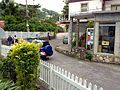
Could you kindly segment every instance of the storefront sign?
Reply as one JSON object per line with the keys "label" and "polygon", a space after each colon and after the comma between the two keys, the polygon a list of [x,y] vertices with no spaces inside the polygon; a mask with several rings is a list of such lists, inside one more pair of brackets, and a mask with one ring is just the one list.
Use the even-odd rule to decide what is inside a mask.
{"label": "storefront sign", "polygon": [[109,41],[102,41],[102,45],[107,45],[108,46],[109,45]]}

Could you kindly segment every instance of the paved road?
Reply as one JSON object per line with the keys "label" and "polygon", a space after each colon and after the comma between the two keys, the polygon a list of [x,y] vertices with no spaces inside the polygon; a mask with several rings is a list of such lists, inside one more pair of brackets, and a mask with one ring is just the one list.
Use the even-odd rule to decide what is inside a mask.
{"label": "paved road", "polygon": [[[47,61],[53,64],[63,68],[68,71],[69,71],[74,74],[77,75],[77,76],[87,80],[89,82],[93,82],[91,83],[95,84],[100,87],[100,86],[104,88],[104,90],[120,90],[120,65],[105,64],[92,62],[81,61],[77,59],[69,57],[55,51],[54,50],[54,55]],[[54,48],[57,45],[62,45],[62,41],[61,39],[58,39],[54,40],[50,41],[50,42],[53,46]],[[63,47],[64,49],[64,46]]]}

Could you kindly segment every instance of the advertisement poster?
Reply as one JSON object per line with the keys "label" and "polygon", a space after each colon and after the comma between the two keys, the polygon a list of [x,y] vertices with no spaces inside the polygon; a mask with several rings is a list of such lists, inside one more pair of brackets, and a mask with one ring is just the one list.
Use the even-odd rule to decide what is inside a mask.
{"label": "advertisement poster", "polygon": [[94,28],[87,28],[86,37],[86,46],[87,50],[92,50],[93,49],[93,45],[94,35]]}

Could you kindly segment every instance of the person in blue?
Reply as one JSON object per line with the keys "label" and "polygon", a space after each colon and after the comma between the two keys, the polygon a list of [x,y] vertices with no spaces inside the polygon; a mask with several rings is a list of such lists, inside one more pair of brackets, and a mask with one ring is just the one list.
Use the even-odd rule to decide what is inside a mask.
{"label": "person in blue", "polygon": [[13,39],[9,34],[9,38],[8,36],[7,40],[9,46],[12,44],[13,40]]}

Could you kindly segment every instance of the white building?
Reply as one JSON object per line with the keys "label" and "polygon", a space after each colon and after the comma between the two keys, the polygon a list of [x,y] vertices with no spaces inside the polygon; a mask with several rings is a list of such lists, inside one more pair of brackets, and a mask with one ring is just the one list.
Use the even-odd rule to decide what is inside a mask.
{"label": "white building", "polygon": [[[102,62],[120,63],[120,28],[120,0],[69,0],[69,17],[70,21],[69,36],[69,44],[70,50],[72,47],[72,33],[70,33],[74,31],[76,34],[76,42],[77,40],[76,47],[80,46],[78,44],[79,37],[77,33],[80,32],[84,33],[81,27],[83,28],[83,24],[80,28],[82,18],[83,19],[87,19],[88,20],[92,18],[94,21],[94,44],[93,51],[95,60]],[[74,19],[77,23],[77,24],[74,25]]]}
{"label": "white building", "polygon": [[101,11],[108,10],[106,11],[111,10],[120,10],[120,0],[70,0],[68,1],[69,3],[69,18],[70,20],[70,16],[77,14],[75,15],[77,15],[81,13],[85,13],[88,12],[88,13],[96,11]]}

